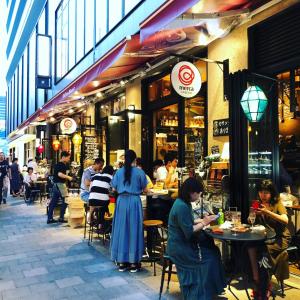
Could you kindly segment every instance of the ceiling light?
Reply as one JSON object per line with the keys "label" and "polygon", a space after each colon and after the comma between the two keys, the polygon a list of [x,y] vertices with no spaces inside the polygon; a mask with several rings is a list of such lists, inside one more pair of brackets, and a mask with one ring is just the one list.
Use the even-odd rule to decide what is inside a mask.
{"label": "ceiling light", "polygon": [[50,119],[50,122],[54,122],[55,120],[55,118],[54,117],[50,117],[49,121]]}
{"label": "ceiling light", "polygon": [[91,82],[94,87],[98,87],[100,83],[99,81],[93,81]]}
{"label": "ceiling light", "polygon": [[49,115],[51,117],[55,114],[52,112],[50,112]]}
{"label": "ceiling light", "polygon": [[73,109],[69,109],[68,111],[70,114],[74,113],[74,110]]}
{"label": "ceiling light", "polygon": [[81,102],[79,102],[75,105],[79,108],[83,105]]}
{"label": "ceiling light", "polygon": [[125,81],[123,80],[121,80],[120,83],[121,86],[124,86],[125,85]]}
{"label": "ceiling light", "polygon": [[97,95],[96,96],[99,98],[100,98],[104,95],[100,92],[99,92],[95,94]]}

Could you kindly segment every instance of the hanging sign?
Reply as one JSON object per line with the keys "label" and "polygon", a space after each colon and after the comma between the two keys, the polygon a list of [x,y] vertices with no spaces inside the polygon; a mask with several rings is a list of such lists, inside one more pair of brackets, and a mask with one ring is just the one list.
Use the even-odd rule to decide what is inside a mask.
{"label": "hanging sign", "polygon": [[200,73],[196,66],[189,62],[185,61],[176,64],[173,69],[171,75],[171,79],[172,85],[176,92],[181,96],[187,98],[191,98],[195,96],[200,90],[202,82]]}
{"label": "hanging sign", "polygon": [[70,118],[64,118],[60,123],[60,128],[63,134],[71,134],[75,132],[77,128],[77,125],[74,119]]}
{"label": "hanging sign", "polygon": [[229,119],[222,119],[218,120],[213,120],[213,136],[228,136],[229,134]]}

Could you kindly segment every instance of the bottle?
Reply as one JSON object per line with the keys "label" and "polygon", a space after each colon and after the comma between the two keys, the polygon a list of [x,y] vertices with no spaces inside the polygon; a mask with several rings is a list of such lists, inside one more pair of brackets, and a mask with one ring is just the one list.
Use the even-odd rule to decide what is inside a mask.
{"label": "bottle", "polygon": [[222,210],[222,208],[220,208],[219,211],[218,216],[219,214],[218,223],[220,225],[224,223],[224,214]]}

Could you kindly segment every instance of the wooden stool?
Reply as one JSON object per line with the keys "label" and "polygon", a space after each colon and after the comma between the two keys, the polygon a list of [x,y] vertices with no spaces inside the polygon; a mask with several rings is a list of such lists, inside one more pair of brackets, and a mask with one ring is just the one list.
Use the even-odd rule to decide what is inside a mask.
{"label": "wooden stool", "polygon": [[[163,257],[163,266],[161,280],[160,290],[159,295],[159,299],[161,299],[161,297],[163,289],[165,277],[165,274],[168,273],[167,289],[169,289],[169,284],[171,279],[171,275],[173,274],[177,274],[177,271],[173,271],[172,269],[173,263],[170,257],[166,254],[164,254]],[[168,271],[167,269],[168,267]]]}
{"label": "wooden stool", "polygon": [[[147,232],[147,244],[146,253],[147,257],[141,260],[145,262],[149,262],[153,263],[154,267],[154,276],[156,276],[156,262],[161,260],[161,255],[157,256],[156,257],[153,253],[153,242],[157,243],[157,237],[158,239],[157,233],[160,228],[161,230],[162,224],[163,226],[163,221],[159,220],[144,220],[143,225],[144,223],[144,227]],[[163,238],[163,231],[162,233],[162,240]],[[155,242],[154,239],[154,235],[155,237]],[[156,228],[156,233],[155,231]]]}

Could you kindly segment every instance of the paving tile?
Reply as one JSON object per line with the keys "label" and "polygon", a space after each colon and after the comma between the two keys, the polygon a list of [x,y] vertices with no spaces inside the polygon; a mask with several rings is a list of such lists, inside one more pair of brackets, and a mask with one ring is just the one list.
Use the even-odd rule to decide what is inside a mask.
{"label": "paving tile", "polygon": [[39,277],[27,277],[29,278],[15,279],[14,282],[17,288],[18,287],[22,287],[32,285],[40,282],[39,279]]}
{"label": "paving tile", "polygon": [[116,269],[116,266],[111,262],[105,262],[107,263],[94,264],[86,266],[84,268],[87,272],[92,273],[100,272],[109,270]]}
{"label": "paving tile", "polygon": [[119,276],[112,276],[114,277],[110,277],[99,280],[99,283],[105,288],[109,288],[117,286],[119,286],[124,285],[129,283],[123,278]]}
{"label": "paving tile", "polygon": [[123,295],[119,297],[117,297],[117,299],[128,300],[150,300],[150,298],[146,296],[142,293],[141,292],[139,293],[135,293],[127,295]]}
{"label": "paving tile", "polygon": [[18,299],[22,297],[31,295],[31,292],[29,288],[27,287],[22,287],[14,289],[11,290],[7,290],[2,293],[3,299]]}
{"label": "paving tile", "polygon": [[57,285],[54,283],[36,283],[38,284],[34,284],[29,286],[31,290],[31,292],[36,293],[47,291],[49,291],[57,289]]}
{"label": "paving tile", "polygon": [[0,281],[0,292],[7,290],[14,289],[15,287],[14,281],[10,280],[8,281]]}
{"label": "paving tile", "polygon": [[10,255],[0,256],[0,262],[6,262],[11,260],[24,259],[26,256],[26,254],[18,254],[16,255]]}
{"label": "paving tile", "polygon": [[59,258],[57,258],[53,259],[54,264],[58,265],[63,264],[75,262],[86,260],[89,260],[94,258],[95,257],[89,254],[84,254],[82,255],[73,255],[65,257]]}
{"label": "paving tile", "polygon": [[78,276],[72,276],[74,277],[69,277],[58,280],[55,281],[59,288],[64,288],[76,285],[82,284],[85,282]]}
{"label": "paving tile", "polygon": [[38,267],[40,268],[36,268],[29,270],[27,270],[23,271],[25,277],[32,277],[40,275],[46,274],[48,273],[47,269],[43,267]]}

